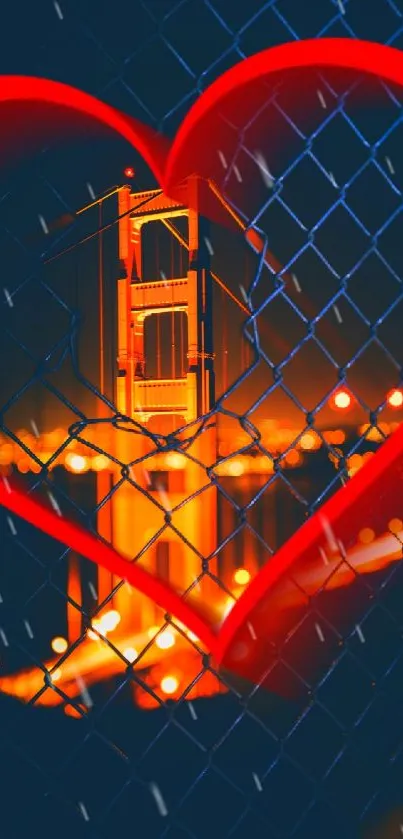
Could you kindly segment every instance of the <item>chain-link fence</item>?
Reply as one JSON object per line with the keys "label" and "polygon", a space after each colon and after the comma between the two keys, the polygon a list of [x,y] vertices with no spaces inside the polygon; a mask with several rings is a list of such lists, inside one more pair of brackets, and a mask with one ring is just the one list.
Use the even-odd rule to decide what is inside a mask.
{"label": "chain-link fence", "polygon": [[[401,833],[401,681],[402,585],[399,564],[371,575],[369,605],[356,631],[345,640],[308,702],[297,706],[217,671],[196,638],[170,616],[162,616],[118,581],[106,578],[66,549],[1,511],[3,542],[1,593],[2,820],[5,835],[18,839],[27,829],[96,838],[130,830],[140,837],[357,837],[383,818],[382,837]],[[233,174],[240,184],[253,154],[261,185],[252,220],[281,266],[274,270],[239,236],[211,229],[212,271],[226,285],[215,283],[213,304],[217,385],[218,461],[206,474],[217,494],[218,540],[209,563],[198,555],[192,585],[208,577],[221,606],[241,588],[327,496],[350,477],[400,422],[401,348],[401,92],[379,83],[375,105],[361,100],[357,80],[314,74],[310,78],[309,120],[286,86],[269,92],[266,107],[284,140],[274,159],[263,137],[258,163],[245,129],[233,151]],[[137,171],[133,191],[156,187],[146,167],[123,142],[112,139],[45,151],[3,175],[0,217],[3,262],[1,470],[4,478],[21,472],[27,485],[74,519],[108,539],[108,506],[119,489],[111,473],[144,499],[165,512],[174,473],[172,457],[186,457],[192,429],[150,432],[147,447],[132,469],[143,467],[150,482],[139,488],[126,462],[114,459],[115,438],[137,427],[116,415],[114,405],[117,256],[117,209],[113,197],[78,217],[75,210],[110,190],[128,163]],[[226,0],[140,0],[116,5],[49,3],[23,8],[26,26],[10,18],[10,48],[5,44],[1,73],[21,72],[67,81],[171,135],[201,91],[235,62],[268,46],[303,37],[360,37],[400,47],[402,9],[393,0],[298,3],[294,1],[231,3]],[[146,245],[151,277],[185,273],[187,254],[180,245],[175,254],[154,240]],[[171,558],[163,546],[156,558],[162,577]],[[144,616],[134,648],[131,623],[140,611]],[[101,313],[104,317],[103,377],[99,374]],[[184,340],[172,363],[183,370],[186,348]],[[347,413],[333,401],[342,391],[349,400]],[[147,533],[139,562],[156,535]],[[160,354],[169,346],[169,333],[161,337]],[[119,613],[121,641],[113,640]],[[372,540],[369,521],[362,540]],[[395,405],[386,395],[396,388]],[[158,339],[150,329],[149,348]]]}

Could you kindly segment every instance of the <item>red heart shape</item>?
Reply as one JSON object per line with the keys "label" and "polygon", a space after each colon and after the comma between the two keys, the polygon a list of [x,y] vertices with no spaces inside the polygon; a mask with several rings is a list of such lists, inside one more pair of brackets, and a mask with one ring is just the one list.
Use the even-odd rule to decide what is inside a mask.
{"label": "red heart shape", "polygon": [[[115,552],[79,527],[64,520],[6,482],[0,488],[0,504],[93,561],[105,567],[143,592],[194,632],[219,664],[256,683],[264,681],[267,687],[292,695],[307,687],[316,669],[328,661],[330,643],[320,645],[321,641],[341,643],[332,629],[320,630],[318,644],[309,627],[304,642],[312,645],[306,679],[296,676],[294,664],[301,664],[301,649],[292,649],[292,629],[314,595],[320,590],[346,586],[359,567],[364,574],[401,557],[401,536],[386,536],[369,549],[358,549],[355,542],[358,531],[370,523],[379,534],[386,531],[388,521],[403,511],[400,495],[402,478],[403,425],[393,435],[349,483],[323,505],[262,569],[236,604],[220,628],[215,628],[176,593],[135,564],[130,564]],[[10,133],[2,135],[3,153],[8,153],[17,127],[21,132],[24,121],[30,124],[35,112],[36,139],[74,129],[73,116],[91,120],[121,134],[140,152],[153,171],[165,193],[174,198],[182,195],[188,179],[195,173],[206,180],[216,175],[210,151],[206,149],[205,138],[211,135],[217,109],[235,105],[241,95],[248,108],[256,108],[256,99],[263,92],[255,86],[286,70],[308,68],[341,68],[379,76],[391,83],[403,85],[403,60],[400,52],[390,47],[346,39],[321,39],[293,43],[268,50],[242,62],[226,73],[204,93],[186,117],[172,145],[166,138],[84,93],[56,82],[22,77],[3,77],[0,93],[1,108],[14,117]],[[222,211],[205,196],[199,211],[216,221],[223,221]],[[285,641],[292,653],[284,654]],[[280,658],[276,645],[283,645]]]}

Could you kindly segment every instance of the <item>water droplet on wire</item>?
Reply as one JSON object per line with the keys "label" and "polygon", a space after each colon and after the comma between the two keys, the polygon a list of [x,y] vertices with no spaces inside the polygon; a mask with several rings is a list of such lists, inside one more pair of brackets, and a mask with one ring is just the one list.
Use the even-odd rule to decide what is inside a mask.
{"label": "water droplet on wire", "polygon": [[5,647],[8,647],[9,645],[8,640],[3,629],[1,627],[0,629],[0,637]]}
{"label": "water droplet on wire", "polygon": [[343,3],[342,0],[337,0],[337,4],[339,8],[341,14],[344,15],[345,15],[345,8]]}
{"label": "water droplet on wire", "polygon": [[327,105],[323,94],[321,90],[319,88],[317,91],[317,95],[319,100],[322,107],[322,108],[327,109]]}
{"label": "water droplet on wire", "polygon": [[235,164],[234,167],[233,167],[235,175],[239,183],[243,182],[242,181],[242,177],[240,172],[237,166]]}
{"label": "water droplet on wire", "polygon": [[188,704],[189,711],[193,719],[194,720],[196,721],[198,719],[197,714],[194,708],[193,703],[189,701]]}
{"label": "water droplet on wire", "polygon": [[222,151],[220,150],[218,150],[218,155],[222,164],[222,165],[226,170],[227,166],[227,162],[225,157]]}

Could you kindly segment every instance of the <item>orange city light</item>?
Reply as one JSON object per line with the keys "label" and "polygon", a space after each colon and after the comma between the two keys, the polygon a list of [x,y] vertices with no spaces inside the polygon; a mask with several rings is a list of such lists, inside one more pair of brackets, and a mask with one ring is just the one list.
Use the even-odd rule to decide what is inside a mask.
{"label": "orange city light", "polygon": [[167,675],[161,680],[160,685],[161,689],[165,694],[170,695],[175,693],[179,687],[179,683],[177,677]]}
{"label": "orange city light", "polygon": [[332,400],[334,408],[338,410],[345,410],[350,407],[352,402],[352,398],[349,392],[345,388],[337,391],[334,395]]}
{"label": "orange city light", "polygon": [[129,166],[125,168],[124,173],[125,177],[129,178],[130,179],[134,178],[135,174],[135,171],[133,167],[131,167]]}
{"label": "orange city light", "polygon": [[403,391],[396,388],[389,392],[387,399],[388,405],[393,408],[399,408],[403,406]]}
{"label": "orange city light", "polygon": [[65,464],[72,471],[76,473],[82,473],[89,470],[89,462],[87,458],[78,454],[70,453],[66,455]]}
{"label": "orange city light", "polygon": [[157,637],[155,642],[158,648],[162,650],[171,648],[175,643],[175,638],[173,633],[169,630],[165,630]]}
{"label": "orange city light", "polygon": [[127,647],[129,648],[124,649],[123,654],[127,661],[131,663],[133,663],[138,657],[138,653],[136,649],[132,647]]}
{"label": "orange city light", "polygon": [[51,647],[53,651],[59,654],[63,654],[66,650],[68,645],[68,643],[66,639],[60,636],[54,637],[51,643]]}
{"label": "orange city light", "polygon": [[234,574],[234,582],[239,585],[246,585],[250,580],[250,575],[249,571],[245,568],[238,568]]}

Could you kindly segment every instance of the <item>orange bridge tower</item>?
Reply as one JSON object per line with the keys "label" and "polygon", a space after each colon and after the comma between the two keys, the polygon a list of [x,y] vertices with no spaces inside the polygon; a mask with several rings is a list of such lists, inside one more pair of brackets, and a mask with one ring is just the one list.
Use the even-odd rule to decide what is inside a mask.
{"label": "orange bridge tower", "polygon": [[[215,551],[217,542],[217,493],[205,470],[216,462],[216,430],[214,417],[209,421],[207,430],[202,430],[199,419],[210,412],[214,405],[214,370],[212,314],[212,280],[209,268],[211,248],[207,234],[207,222],[198,212],[167,198],[160,190],[132,194],[129,186],[119,190],[119,253],[121,269],[117,284],[117,371],[115,400],[119,414],[134,421],[130,424],[123,421],[114,433],[114,452],[119,461],[129,466],[127,472],[117,473],[111,505],[112,543],[123,556],[140,562],[143,567],[165,579],[178,590],[184,591],[202,575],[203,562]],[[182,311],[187,323],[187,368],[184,375],[167,378],[149,377],[145,334],[149,317]],[[161,222],[188,253],[187,275],[146,281],[143,275],[142,243],[145,225]],[[124,584],[115,595],[114,605],[121,615],[122,629],[126,623],[133,631],[140,631],[155,623],[159,616],[156,607]],[[167,446],[166,435],[154,430],[161,418],[170,417],[176,424]],[[187,237],[179,232],[175,222],[180,216],[187,221]],[[215,560],[210,560],[209,568],[215,572]],[[204,581],[198,588],[202,597]],[[189,188],[197,189],[197,179]]]}

